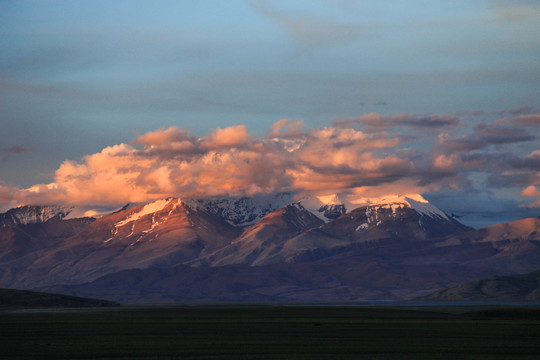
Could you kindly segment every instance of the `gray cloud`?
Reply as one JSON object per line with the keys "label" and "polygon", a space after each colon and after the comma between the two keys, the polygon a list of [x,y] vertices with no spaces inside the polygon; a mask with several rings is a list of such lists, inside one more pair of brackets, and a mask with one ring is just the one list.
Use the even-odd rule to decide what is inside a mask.
{"label": "gray cloud", "polygon": [[515,108],[509,109],[505,109],[497,111],[497,114],[502,116],[509,115],[515,116],[520,115],[525,115],[530,114],[536,112],[538,112],[538,110],[532,107],[528,106],[524,106],[522,107]]}
{"label": "gray cloud", "polygon": [[540,125],[540,113],[534,113],[532,114],[520,115],[510,120],[510,123],[518,125]]}
{"label": "gray cloud", "polygon": [[536,136],[528,133],[524,130],[519,128],[505,126],[501,125],[485,124],[480,124],[474,127],[474,132],[468,135],[456,137],[445,135],[439,137],[439,153],[451,153],[456,151],[461,152],[483,149],[491,145],[499,145],[523,142],[535,140]]}
{"label": "gray cloud", "polygon": [[23,146],[10,146],[12,147],[0,148],[0,153],[3,161],[7,161],[13,155],[34,151],[35,150],[31,147]]}
{"label": "gray cloud", "polygon": [[360,31],[358,25],[340,23],[314,18],[305,14],[301,15],[296,15],[288,14],[283,11],[277,10],[269,6],[269,3],[260,1],[248,1],[253,10],[271,19],[281,28],[290,35],[297,45],[300,50],[309,50],[324,46],[338,46],[350,43],[359,37]]}
{"label": "gray cloud", "polygon": [[417,130],[431,130],[440,131],[444,130],[448,131],[453,129],[459,125],[460,121],[455,115],[415,115],[403,114],[382,116],[376,113],[371,113],[354,118],[334,120],[334,126],[351,126],[355,124],[360,124],[367,127],[366,131],[371,132],[383,131],[399,127],[408,127]]}

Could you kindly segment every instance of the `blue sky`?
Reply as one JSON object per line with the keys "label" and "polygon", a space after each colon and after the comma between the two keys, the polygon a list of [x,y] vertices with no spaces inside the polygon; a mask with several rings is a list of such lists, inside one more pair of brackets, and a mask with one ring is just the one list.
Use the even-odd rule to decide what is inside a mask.
{"label": "blue sky", "polygon": [[[334,120],[355,118],[374,112],[382,116],[395,116],[404,113],[419,117],[456,115],[460,120],[459,126],[451,129],[453,136],[472,134],[479,123],[494,124],[502,118],[537,113],[540,102],[540,3],[532,1],[341,1],[0,1],[0,114],[0,186],[23,189],[33,185],[54,182],[54,174],[64,160],[82,161],[83,156],[97,153],[107,146],[124,143],[150,131],[175,126],[200,137],[222,128],[243,124],[253,135],[262,136],[279,119],[302,120],[306,129],[330,126]],[[520,203],[525,181],[496,186],[483,180],[498,173],[480,167],[465,175],[481,194],[502,196]],[[525,157],[538,148],[538,126],[528,126],[523,131],[533,135],[534,139],[494,144],[488,151]],[[431,132],[422,135],[411,147],[427,149],[441,133]],[[469,115],[481,111],[481,116]]]}

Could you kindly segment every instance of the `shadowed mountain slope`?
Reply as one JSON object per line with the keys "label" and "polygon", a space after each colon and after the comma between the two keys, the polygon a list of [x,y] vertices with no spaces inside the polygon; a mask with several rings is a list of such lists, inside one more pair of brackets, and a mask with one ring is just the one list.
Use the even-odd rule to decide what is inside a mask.
{"label": "shadowed mountain slope", "polygon": [[434,301],[465,301],[488,302],[516,302],[531,301],[536,302],[540,301],[540,270],[526,274],[503,276],[494,276],[471,282],[459,285],[446,289],[438,291],[426,296],[418,298],[417,300]]}
{"label": "shadowed mountain slope", "polygon": [[67,295],[32,291],[0,288],[0,310],[4,309],[18,309],[41,308],[53,308],[76,307],[102,307],[119,306],[118,303],[111,301],[71,296]]}

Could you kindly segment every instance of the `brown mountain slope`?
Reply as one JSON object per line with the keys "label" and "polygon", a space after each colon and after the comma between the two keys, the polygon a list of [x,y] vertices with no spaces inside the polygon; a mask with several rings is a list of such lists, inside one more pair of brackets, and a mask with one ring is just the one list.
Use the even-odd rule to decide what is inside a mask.
{"label": "brown mountain slope", "polygon": [[[431,217],[418,212],[404,204],[391,204],[360,207],[338,217],[330,222],[326,223],[314,216],[300,204],[294,204],[268,215],[257,224],[245,232],[242,237],[226,248],[218,251],[205,259],[201,259],[200,263],[215,266],[231,264],[249,264],[255,266],[286,262],[319,260],[323,256],[356,248],[384,246],[388,240],[407,243],[421,241],[468,230],[469,228],[451,218],[435,216]],[[299,226],[292,225],[292,219],[296,219],[303,225]]]}
{"label": "brown mountain slope", "polygon": [[267,215],[256,224],[248,229],[237,239],[231,244],[209,255],[199,259],[192,264],[199,265],[204,265],[221,266],[231,264],[239,264],[260,265],[267,264],[269,258],[272,258],[272,254],[277,253],[281,250],[283,243],[289,239],[312,228],[319,227],[325,222],[314,215],[298,204],[293,204],[282,208]]}
{"label": "brown mountain slope", "polygon": [[17,281],[25,287],[57,283],[77,283],[91,280],[108,273],[131,268],[145,268],[153,266],[171,266],[194,258],[206,252],[214,251],[230,243],[241,231],[224,221],[202,212],[195,212],[186,210],[179,199],[167,199],[129,209],[100,218],[77,234],[60,242],[54,250],[45,253],[26,268],[17,273]]}

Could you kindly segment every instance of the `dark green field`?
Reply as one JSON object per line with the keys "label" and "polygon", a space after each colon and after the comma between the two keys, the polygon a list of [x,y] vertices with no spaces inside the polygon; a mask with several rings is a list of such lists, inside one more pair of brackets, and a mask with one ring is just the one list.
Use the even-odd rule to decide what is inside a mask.
{"label": "dark green field", "polygon": [[125,307],[84,312],[12,313],[0,313],[0,358],[5,359],[204,359],[498,359],[540,359],[540,310],[534,307],[510,308],[495,310],[484,307],[400,307],[262,306],[156,307]]}

